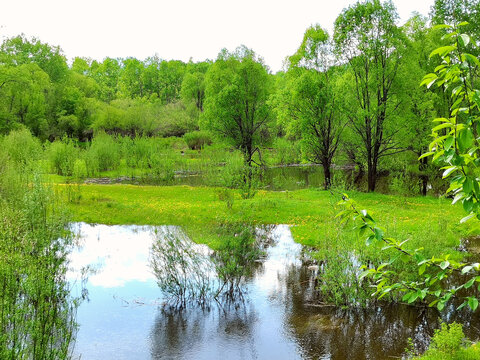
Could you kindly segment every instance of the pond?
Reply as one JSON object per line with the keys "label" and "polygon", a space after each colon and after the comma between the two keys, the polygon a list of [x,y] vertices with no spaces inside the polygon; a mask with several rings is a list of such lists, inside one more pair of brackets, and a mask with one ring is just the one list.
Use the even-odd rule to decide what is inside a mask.
{"label": "pond", "polygon": [[[301,245],[295,243],[287,225],[278,225],[269,229],[270,244],[267,248],[265,258],[256,265],[252,276],[248,278],[243,296],[235,301],[215,302],[206,307],[190,306],[182,310],[166,306],[149,265],[149,253],[156,234],[182,230],[171,227],[113,226],[78,223],[73,226],[80,235],[79,246],[71,255],[71,270],[69,277],[72,282],[78,281],[81,267],[89,266],[93,270],[86,285],[90,299],[80,305],[77,316],[80,325],[75,348],[75,358],[88,359],[328,359],[386,359],[402,356],[410,336],[419,347],[427,346],[429,336],[438,325],[438,312],[431,310],[397,305],[348,310],[319,304],[314,287],[315,268],[303,262]],[[466,324],[466,334],[472,338],[479,337],[480,319],[467,314],[462,320],[451,308],[443,317],[450,321],[459,320]]]}

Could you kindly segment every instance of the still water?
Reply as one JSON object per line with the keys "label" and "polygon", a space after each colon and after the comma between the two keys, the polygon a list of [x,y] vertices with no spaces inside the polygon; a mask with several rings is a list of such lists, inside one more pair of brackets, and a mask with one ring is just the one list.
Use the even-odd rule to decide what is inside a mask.
{"label": "still water", "polygon": [[[248,279],[243,297],[234,302],[214,303],[205,308],[191,306],[184,310],[175,310],[165,306],[149,264],[150,248],[155,237],[153,227],[91,225],[80,223],[73,226],[79,235],[79,247],[71,255],[70,280],[79,282],[80,269],[89,266],[92,271],[86,284],[90,299],[78,308],[78,321],[80,325],[75,348],[75,358],[88,359],[246,359],[389,359],[402,356],[410,336],[419,347],[425,347],[429,336],[438,325],[438,313],[405,306],[373,307],[369,309],[345,310],[333,307],[319,305],[314,289],[313,270],[301,262],[302,247],[293,241],[288,225],[278,225],[269,230],[272,242],[266,251],[266,257],[255,269],[254,275]],[[446,320],[460,320],[466,324],[467,335],[474,338],[478,335],[479,318],[458,319],[458,314],[451,310],[445,313]],[[175,230],[181,233],[181,229],[170,227],[156,227],[157,233]]]}

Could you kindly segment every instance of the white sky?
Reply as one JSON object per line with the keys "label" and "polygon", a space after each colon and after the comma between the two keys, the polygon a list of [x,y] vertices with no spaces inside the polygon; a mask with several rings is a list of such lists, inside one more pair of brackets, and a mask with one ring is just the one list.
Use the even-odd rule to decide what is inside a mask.
{"label": "white sky", "polygon": [[[231,51],[241,43],[254,50],[263,57],[273,72],[280,70],[285,57],[293,54],[299,46],[306,28],[316,22],[331,32],[336,16],[354,0],[215,0],[75,0],[7,0],[2,3],[0,14],[0,38],[5,38],[23,33],[28,36],[34,36],[52,45],[60,45],[68,59],[79,56],[100,60],[106,57],[133,57],[143,59],[156,53],[163,59],[194,60],[215,59],[219,51],[225,47]],[[414,10],[426,16],[434,0],[394,0],[403,24]]]}

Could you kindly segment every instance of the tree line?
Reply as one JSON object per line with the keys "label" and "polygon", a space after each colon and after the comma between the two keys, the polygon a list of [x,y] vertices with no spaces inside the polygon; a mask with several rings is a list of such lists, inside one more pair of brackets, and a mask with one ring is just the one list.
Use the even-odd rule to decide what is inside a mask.
{"label": "tree line", "polygon": [[[162,59],[156,56],[141,60],[133,58],[94,60],[77,57],[69,64],[61,49],[22,35],[4,40],[0,48],[0,135],[24,126],[42,140],[53,140],[66,137],[89,142],[97,132],[131,136],[180,136],[199,129],[211,131],[242,151],[247,169],[262,163],[261,151],[275,138],[282,137],[290,141],[300,141],[306,161],[323,165],[326,189],[331,186],[333,165],[340,157],[367,173],[368,191],[374,191],[380,169],[400,156],[415,164],[418,157],[427,150],[432,117],[448,117],[452,104],[452,91],[438,82],[426,89],[419,86],[419,78],[434,70],[436,62],[428,55],[445,41],[443,30],[431,28],[432,24],[468,22],[466,31],[476,37],[480,32],[480,1],[436,0],[428,18],[415,14],[402,26],[398,25],[398,15],[392,1],[368,0],[348,6],[337,17],[332,35],[316,23],[307,29],[297,51],[285,60],[284,70],[273,74],[258,54],[243,46],[232,51],[222,50],[216,59],[196,63]],[[423,160],[417,164],[425,194],[432,166]]]}

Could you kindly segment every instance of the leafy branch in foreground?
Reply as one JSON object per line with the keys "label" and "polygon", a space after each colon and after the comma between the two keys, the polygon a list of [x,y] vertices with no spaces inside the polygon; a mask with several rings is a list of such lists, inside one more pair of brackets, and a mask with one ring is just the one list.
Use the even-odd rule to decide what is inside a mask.
{"label": "leafy branch in foreground", "polygon": [[[479,134],[480,120],[479,59],[465,50],[478,47],[473,39],[459,30],[468,23],[464,22],[456,26],[444,25],[436,27],[445,30],[443,38],[448,44],[433,51],[429,57],[440,57],[441,62],[432,73],[426,75],[421,83],[429,88],[435,85],[448,91],[451,97],[450,117],[432,120],[437,124],[432,130],[433,140],[429,147],[429,151],[418,159],[433,156],[433,162],[442,166],[444,179],[449,179],[450,186],[446,193],[453,196],[452,204],[461,201],[467,214],[460,222],[465,222],[475,217],[480,220],[480,187],[479,183],[480,151]],[[385,236],[384,232],[366,210],[358,211],[354,202],[344,195],[341,203],[346,208],[338,215],[346,219],[353,218],[360,235],[366,235],[367,246],[377,241],[385,244],[384,249],[396,249],[399,255],[377,267],[364,268],[362,278],[369,277],[373,279],[376,289],[373,295],[381,298],[393,292],[404,293],[402,300],[411,303],[419,300],[428,302],[430,306],[436,306],[439,310],[443,309],[448,301],[454,297],[462,300],[459,309],[467,305],[474,311],[478,308],[479,302],[476,296],[468,296],[461,290],[472,288],[475,283],[480,283],[480,263],[462,263],[449,259],[449,256],[427,258],[421,254],[423,249],[408,250],[405,246],[405,241],[401,242]],[[406,280],[389,267],[399,258],[407,262],[414,261],[418,269],[418,277],[412,281]],[[454,273],[464,275],[459,285],[453,285],[446,280]]]}
{"label": "leafy branch in foreground", "polygon": [[[467,264],[458,262],[449,258],[450,256],[426,258],[422,253],[423,248],[412,250],[407,249],[405,245],[408,240],[400,241],[386,236],[383,229],[379,227],[373,217],[365,210],[358,210],[354,201],[345,194],[339,204],[345,209],[336,216],[342,218],[342,222],[352,218],[355,223],[355,228],[361,236],[365,236],[367,246],[377,242],[384,243],[383,251],[393,249],[398,251],[398,255],[394,257],[388,262],[375,267],[362,266],[363,271],[359,279],[370,277],[374,282],[375,290],[372,295],[381,298],[394,292],[404,293],[402,300],[410,304],[418,300],[427,301],[431,307],[436,305],[439,310],[443,309],[448,301],[453,297],[463,298],[463,302],[459,308],[463,307],[468,304],[473,311],[478,307],[478,299],[473,296],[462,297],[457,293],[463,289],[467,289],[473,286],[475,282],[480,282],[480,278],[475,273],[480,271],[480,263]],[[388,267],[399,260],[405,262],[414,262],[418,267],[419,277],[412,281],[402,279],[398,280],[399,274]],[[447,288],[442,285],[454,272],[465,275],[472,275],[465,283]]]}

